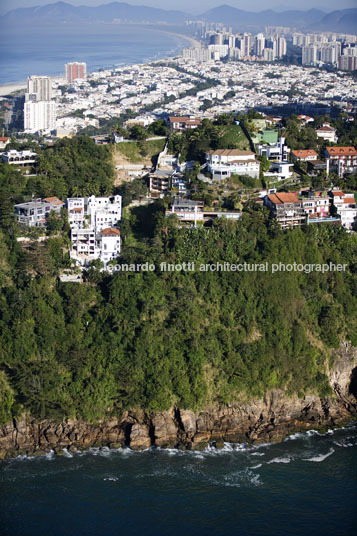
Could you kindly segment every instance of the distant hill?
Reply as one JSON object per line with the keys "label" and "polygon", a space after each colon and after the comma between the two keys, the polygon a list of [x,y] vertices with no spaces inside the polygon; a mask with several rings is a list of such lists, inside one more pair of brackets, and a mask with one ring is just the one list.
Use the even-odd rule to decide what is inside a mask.
{"label": "distant hill", "polygon": [[[0,18],[0,24],[13,26],[22,25],[73,23],[110,22],[117,21],[130,23],[160,23],[173,24],[177,26],[184,25],[186,20],[195,20],[193,16],[180,11],[168,10],[128,4],[123,2],[114,2],[94,7],[90,6],[75,6],[61,1],[56,3],[42,6],[13,9]],[[285,26],[300,29],[316,29],[350,33],[356,32],[357,24],[357,9],[347,9],[327,14],[319,9],[301,10],[291,10],[280,12],[269,10],[258,12],[245,11],[228,5],[222,5],[207,11],[196,18],[210,22],[220,22],[235,29],[241,29],[262,30],[266,25]]]}
{"label": "distant hill", "polygon": [[260,12],[251,12],[242,10],[226,5],[222,5],[208,11],[201,15],[202,19],[212,22],[221,22],[232,27],[241,26],[258,26],[262,27],[266,25],[286,26],[303,28],[321,20],[327,13],[317,9],[313,9],[306,11],[300,11],[296,10],[292,11],[276,12],[272,10],[267,10]]}
{"label": "distant hill", "polygon": [[357,9],[355,8],[353,9],[346,9],[332,12],[326,15],[317,23],[311,25],[314,29],[325,30],[330,30],[343,33],[346,32],[346,33],[357,34]]}
{"label": "distant hill", "polygon": [[56,3],[42,6],[15,9],[10,11],[0,18],[1,23],[20,24],[58,23],[85,22],[111,22],[119,19],[124,22],[148,22],[155,23],[164,22],[174,24],[182,24],[188,19],[193,17],[180,11],[173,11],[142,6],[135,6],[120,2],[115,2],[94,7],[88,6],[74,6],[68,3],[60,1]]}

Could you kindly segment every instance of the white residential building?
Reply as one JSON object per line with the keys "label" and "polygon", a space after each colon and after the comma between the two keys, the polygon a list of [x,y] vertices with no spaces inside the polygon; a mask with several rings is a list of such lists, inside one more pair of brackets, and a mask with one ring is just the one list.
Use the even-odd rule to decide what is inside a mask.
{"label": "white residential building", "polygon": [[71,228],[71,234],[72,246],[70,256],[74,259],[83,267],[93,260],[100,259],[103,263],[105,267],[109,261],[117,258],[120,252],[120,231],[115,227],[121,219],[122,201],[121,195],[107,197],[71,198],[67,199],[68,218]]}
{"label": "white residential building", "polygon": [[85,198],[81,198],[67,198],[67,202],[68,218],[71,229],[79,229],[84,227],[85,215]]}
{"label": "white residential building", "polygon": [[6,152],[2,153],[2,158],[3,162],[11,165],[26,166],[30,166],[35,165],[37,157],[37,153],[27,150],[20,151],[14,150],[9,150]]}
{"label": "white residential building", "polygon": [[49,101],[27,101],[24,105],[24,131],[30,133],[35,133],[41,131],[45,131],[54,130],[56,127],[56,103]]}
{"label": "white residential building", "polygon": [[336,129],[335,129],[328,123],[323,123],[323,124],[320,128],[316,130],[316,133],[317,137],[324,139],[332,143],[337,143],[338,139],[337,135],[336,134]]}
{"label": "white residential building", "polygon": [[51,100],[52,96],[52,81],[50,77],[46,76],[30,76],[27,81],[27,100],[46,101]]}
{"label": "white residential building", "polygon": [[328,193],[332,199],[332,204],[336,209],[341,218],[341,225],[348,230],[353,230],[357,222],[357,206],[355,198],[353,193],[345,193],[339,190],[333,190]]}
{"label": "white residential building", "polygon": [[105,266],[109,261],[114,260],[118,257],[120,253],[121,243],[120,231],[116,228],[110,227],[101,230],[99,243],[100,249],[100,257]]}
{"label": "white residential building", "polygon": [[90,217],[90,226],[95,229],[98,234],[102,229],[115,226],[121,219],[121,201],[122,199],[120,195],[117,195],[112,197],[99,197],[91,196],[87,201],[87,213]]}
{"label": "white residential building", "polygon": [[259,178],[260,162],[256,161],[255,154],[249,151],[244,151],[236,149],[216,149],[218,150],[213,150],[206,153],[206,160],[208,165],[208,169],[212,176],[213,179],[224,179],[229,177],[233,174],[243,175],[247,175],[253,178]]}

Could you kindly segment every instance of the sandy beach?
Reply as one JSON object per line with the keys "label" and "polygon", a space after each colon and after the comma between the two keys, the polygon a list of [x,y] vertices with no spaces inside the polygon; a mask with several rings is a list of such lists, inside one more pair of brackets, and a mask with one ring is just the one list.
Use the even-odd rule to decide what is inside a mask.
{"label": "sandy beach", "polygon": [[14,83],[2,85],[0,87],[0,96],[5,96],[19,90],[26,89],[26,81],[22,82]]}

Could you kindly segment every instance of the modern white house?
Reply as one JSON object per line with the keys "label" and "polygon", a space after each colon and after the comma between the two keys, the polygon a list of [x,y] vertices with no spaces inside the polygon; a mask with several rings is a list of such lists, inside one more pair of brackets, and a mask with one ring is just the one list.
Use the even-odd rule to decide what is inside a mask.
{"label": "modern white house", "polygon": [[291,163],[278,161],[276,162],[271,162],[269,170],[266,172],[264,172],[264,177],[268,179],[275,179],[279,181],[289,179],[293,174],[291,170],[293,164]]}
{"label": "modern white house", "polygon": [[29,150],[18,151],[13,149],[6,152],[2,153],[2,158],[3,162],[11,165],[22,166],[31,166],[35,164],[37,159],[37,153]]}
{"label": "modern white house", "polygon": [[332,204],[341,218],[341,225],[348,230],[353,230],[357,222],[357,206],[355,198],[353,193],[345,193],[337,189],[338,190],[334,189],[329,192],[329,195],[332,199]]}
{"label": "modern white house", "polygon": [[208,167],[208,171],[213,174],[211,178],[220,180],[228,178],[233,174],[242,175],[247,175],[253,178],[259,178],[260,162],[256,161],[255,153],[237,149],[218,149],[207,152],[206,155],[206,159]]}
{"label": "modern white house", "polygon": [[15,215],[18,222],[28,227],[43,227],[47,224],[47,219],[51,211],[52,211],[59,216],[62,208],[65,204],[56,197],[51,197],[49,198],[41,199],[41,198],[28,202],[15,205]]}
{"label": "modern white house", "polygon": [[121,242],[119,229],[116,227],[121,220],[122,200],[120,195],[108,197],[99,197],[93,196],[86,198],[67,198],[68,217],[71,228],[71,238],[72,244],[70,255],[81,266],[86,266],[90,262],[96,259],[100,259],[103,263],[105,268],[109,261],[116,259],[120,253]]}
{"label": "modern white house", "polygon": [[116,228],[111,227],[102,229],[99,244],[101,253],[100,257],[105,266],[109,261],[114,260],[118,257],[120,253],[121,243],[120,231]]}
{"label": "modern white house", "polygon": [[120,195],[110,197],[99,197],[91,196],[87,201],[87,213],[90,217],[90,226],[95,229],[98,234],[102,229],[115,226],[121,219],[122,199]]}

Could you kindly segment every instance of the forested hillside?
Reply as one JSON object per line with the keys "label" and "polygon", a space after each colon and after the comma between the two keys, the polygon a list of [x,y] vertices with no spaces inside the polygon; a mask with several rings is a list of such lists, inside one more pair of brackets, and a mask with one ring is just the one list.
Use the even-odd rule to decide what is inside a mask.
{"label": "forested hillside", "polygon": [[338,345],[340,339],[356,340],[357,327],[356,270],[356,238],[339,228],[309,228],[285,233],[272,228],[265,212],[249,212],[239,223],[221,222],[211,229],[171,230],[159,223],[154,237],[140,253],[130,252],[131,259],[157,262],[164,260],[210,262],[222,261],[273,262],[347,262],[351,268],[348,273],[220,273],[191,272],[173,273],[120,273],[107,279],[94,273],[87,284],[59,284],[51,273],[36,276],[24,275],[20,266],[22,256],[3,235],[1,243],[3,276],[0,309],[1,420],[5,421],[25,407],[38,417],[76,416],[94,420],[110,412],[132,407],[143,407],[154,410],[165,409],[174,404],[188,408],[202,407],[212,401],[225,403],[263,394],[267,389],[278,386],[301,394],[311,389],[326,395],[328,388],[325,374],[330,348]]}
{"label": "forested hillside", "polygon": [[[263,207],[247,204],[239,222],[219,220],[210,228],[178,229],[174,220],[165,218],[163,202],[139,208],[122,225],[124,245],[121,263],[150,261],[158,267],[160,262],[233,263],[347,263],[347,272],[306,273],[302,272],[162,272],[118,273],[111,277],[90,268],[84,284],[60,283],[57,277],[58,269],[65,261],[66,226],[59,237],[51,235],[45,245],[24,250],[16,240],[17,228],[11,216],[13,203],[26,191],[26,179],[6,166],[0,168],[0,421],[5,422],[27,409],[34,417],[59,419],[76,416],[92,421],[125,408],[167,409],[174,404],[183,408],[202,408],[213,402],[223,404],[263,395],[270,388],[278,387],[301,395],[311,390],[322,395],[330,394],[326,373],[331,357],[330,349],[338,346],[341,340],[349,340],[357,346],[357,236],[335,226],[314,226],[282,232]],[[73,174],[59,171],[62,154],[71,153],[66,143],[61,148],[55,148],[42,158],[69,192],[74,192]],[[106,173],[97,177],[101,184],[110,184],[110,166]],[[46,189],[47,195],[58,193],[53,179],[53,188]]]}

